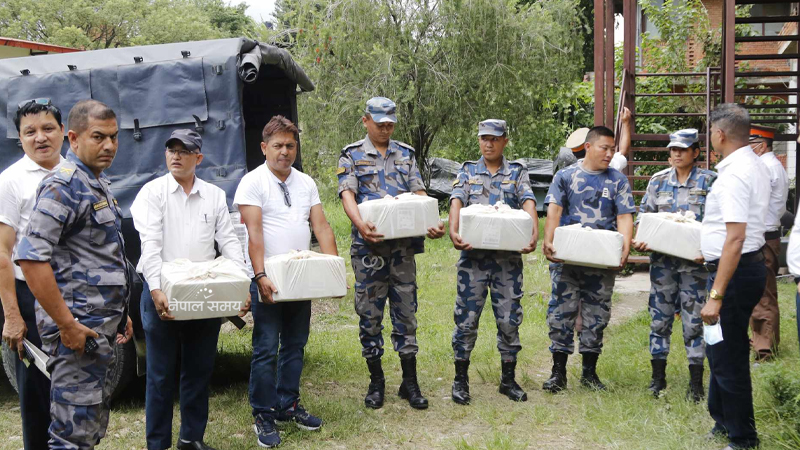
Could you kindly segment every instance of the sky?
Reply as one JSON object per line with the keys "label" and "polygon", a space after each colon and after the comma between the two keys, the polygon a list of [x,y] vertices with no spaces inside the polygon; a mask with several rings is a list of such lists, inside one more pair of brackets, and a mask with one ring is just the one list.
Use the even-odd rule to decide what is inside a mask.
{"label": "sky", "polygon": [[[251,16],[254,19],[260,22],[262,19],[266,20],[270,18],[273,11],[274,10],[275,0],[243,0],[248,5],[247,14]],[[230,3],[239,3],[239,1],[234,1]]]}

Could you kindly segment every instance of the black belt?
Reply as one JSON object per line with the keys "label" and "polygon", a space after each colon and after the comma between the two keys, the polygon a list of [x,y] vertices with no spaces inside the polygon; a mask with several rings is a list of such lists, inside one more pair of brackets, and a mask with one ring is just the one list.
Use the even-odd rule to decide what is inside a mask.
{"label": "black belt", "polygon": [[[762,252],[763,246],[762,249],[748,253],[742,254],[738,265],[755,263],[765,260]],[[708,272],[716,272],[718,267],[719,259],[718,260],[710,261],[704,263],[704,266]]]}
{"label": "black belt", "polygon": [[774,231],[770,231],[765,233],[765,240],[771,240],[780,239],[781,235],[780,230],[776,230]]}

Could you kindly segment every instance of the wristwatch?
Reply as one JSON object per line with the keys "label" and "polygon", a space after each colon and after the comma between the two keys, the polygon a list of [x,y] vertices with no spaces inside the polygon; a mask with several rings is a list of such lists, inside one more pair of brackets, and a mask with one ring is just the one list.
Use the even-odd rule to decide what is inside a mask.
{"label": "wristwatch", "polygon": [[708,294],[709,299],[713,300],[717,300],[722,301],[724,296],[718,293],[717,290],[713,289]]}

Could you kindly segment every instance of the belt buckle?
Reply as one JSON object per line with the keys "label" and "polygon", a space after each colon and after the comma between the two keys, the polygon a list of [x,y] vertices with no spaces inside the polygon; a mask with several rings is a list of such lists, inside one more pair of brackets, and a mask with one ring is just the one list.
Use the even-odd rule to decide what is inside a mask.
{"label": "belt buckle", "polygon": [[704,262],[703,265],[707,272],[713,272],[717,271],[717,265],[716,263]]}

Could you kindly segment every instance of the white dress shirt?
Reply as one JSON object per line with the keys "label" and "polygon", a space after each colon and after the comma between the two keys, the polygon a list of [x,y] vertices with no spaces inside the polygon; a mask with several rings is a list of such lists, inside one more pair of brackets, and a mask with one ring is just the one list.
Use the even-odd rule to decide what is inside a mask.
{"label": "white dress shirt", "polygon": [[770,194],[770,180],[769,171],[750,147],[746,146],[736,150],[716,165],[719,175],[707,196],[705,215],[702,223],[701,238],[701,250],[705,261],[714,261],[720,259],[727,232],[726,223],[746,223],[746,236],[742,250],[742,254],[759,250],[765,243],[766,220]]}
{"label": "white dress shirt", "polygon": [[787,252],[787,264],[790,273],[796,277],[800,277],[800,221],[796,217],[790,236]]}
{"label": "white dress shirt", "polygon": [[[41,181],[51,171],[40,166],[26,155],[0,173],[0,222],[13,228],[16,234],[14,246],[18,245],[23,236],[23,232],[27,226],[36,200],[37,189]],[[21,268],[15,264],[14,269],[16,279],[25,281]],[[61,156],[59,163],[64,160]]]}
{"label": "white dress shirt", "polygon": [[321,204],[317,186],[311,177],[293,168],[285,183],[289,192],[291,207],[286,204],[279,180],[269,169],[266,163],[243,176],[234,197],[234,208],[241,205],[256,206],[262,209],[262,224],[265,258],[286,253],[292,250],[308,250],[310,246],[311,233],[309,221],[311,207]]}
{"label": "white dress shirt", "polygon": [[142,249],[137,271],[142,273],[151,290],[161,289],[161,263],[183,258],[195,262],[210,261],[216,257],[214,246],[216,240],[221,255],[235,262],[246,272],[241,245],[235,233],[223,190],[196,177],[191,191],[188,196],[171,174],[167,174],[146,184],[137,195],[130,209],[136,230],[140,233]]}
{"label": "white dress shirt", "polygon": [[780,220],[786,210],[786,205],[788,194],[789,181],[786,171],[778,158],[771,152],[767,152],[760,156],[760,160],[765,164],[770,174],[770,183],[771,191],[766,222],[767,232],[776,231],[780,228]]}

